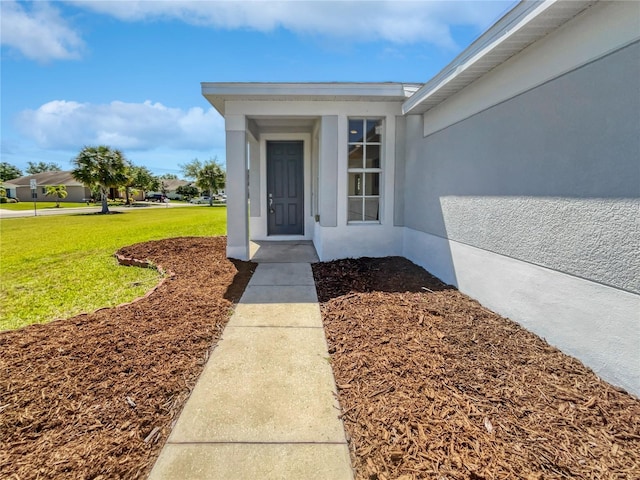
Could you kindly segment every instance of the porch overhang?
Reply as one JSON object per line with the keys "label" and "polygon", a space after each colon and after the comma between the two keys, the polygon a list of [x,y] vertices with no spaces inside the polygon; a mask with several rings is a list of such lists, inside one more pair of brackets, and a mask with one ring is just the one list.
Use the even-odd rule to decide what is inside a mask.
{"label": "porch overhang", "polygon": [[259,83],[233,82],[202,82],[201,87],[202,94],[221,115],[225,117],[227,101],[272,101],[276,102],[289,101],[342,101],[377,102],[404,101],[418,90],[421,84],[387,82],[383,83]]}

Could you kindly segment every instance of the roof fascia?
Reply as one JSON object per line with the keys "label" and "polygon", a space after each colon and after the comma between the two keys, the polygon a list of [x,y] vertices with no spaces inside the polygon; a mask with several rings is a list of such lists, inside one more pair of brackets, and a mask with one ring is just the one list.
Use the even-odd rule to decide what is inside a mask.
{"label": "roof fascia", "polygon": [[267,83],[233,82],[226,83],[220,82],[202,82],[202,95],[270,95],[297,96],[302,95],[317,96],[328,95],[335,96],[350,95],[383,96],[395,95],[404,96],[404,83]]}
{"label": "roof fascia", "polygon": [[410,97],[421,85],[390,82],[386,83],[267,83],[237,82],[201,82],[201,92],[220,113],[224,116],[224,101],[229,100],[260,99],[262,96],[265,100],[276,98],[280,101],[284,100],[306,98],[312,100],[350,98],[358,97],[365,101],[386,98],[396,98],[400,101]]}
{"label": "roof fascia", "polygon": [[517,36],[520,31],[534,19],[562,0],[523,0],[510,10],[483,34],[466,49],[423,86],[403,104],[402,109],[403,114],[424,112],[413,112],[426,100],[454,80],[484,57],[497,49],[507,41]]}

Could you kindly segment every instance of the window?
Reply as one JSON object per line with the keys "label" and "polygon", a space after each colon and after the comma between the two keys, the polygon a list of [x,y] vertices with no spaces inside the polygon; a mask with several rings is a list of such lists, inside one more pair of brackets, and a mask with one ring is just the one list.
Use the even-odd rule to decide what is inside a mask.
{"label": "window", "polygon": [[349,119],[348,125],[349,129],[348,140],[348,215],[347,219],[349,223],[364,222],[371,222],[380,223],[380,191],[382,136],[382,119]]}

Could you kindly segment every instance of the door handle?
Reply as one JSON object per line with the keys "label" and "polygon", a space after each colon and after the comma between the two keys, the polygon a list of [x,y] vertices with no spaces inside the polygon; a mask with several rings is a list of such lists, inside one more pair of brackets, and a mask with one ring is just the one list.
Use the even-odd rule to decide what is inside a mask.
{"label": "door handle", "polygon": [[269,195],[269,212],[270,214],[274,214],[275,210],[274,212],[273,205],[273,200],[271,192]]}

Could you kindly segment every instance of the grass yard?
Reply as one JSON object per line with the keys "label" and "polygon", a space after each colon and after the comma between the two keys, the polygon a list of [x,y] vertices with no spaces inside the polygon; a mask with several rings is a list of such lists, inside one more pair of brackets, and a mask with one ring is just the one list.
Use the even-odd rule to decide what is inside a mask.
{"label": "grass yard", "polygon": [[[20,202],[18,203],[0,203],[0,209],[15,211],[33,210],[34,206],[33,202]],[[85,203],[69,202],[61,202],[59,208],[64,209],[81,207],[85,207],[89,206]],[[45,202],[39,201],[36,205],[37,210],[45,209],[49,209],[56,208],[56,202],[53,201],[49,202]]]}
{"label": "grass yard", "polygon": [[73,215],[0,219],[0,330],[16,329],[29,324],[40,323],[130,301],[148,291],[159,280],[157,271],[118,266],[113,254],[118,248],[145,241],[172,237],[225,235],[226,229],[226,208],[178,208],[174,209],[149,209],[109,215]]}

